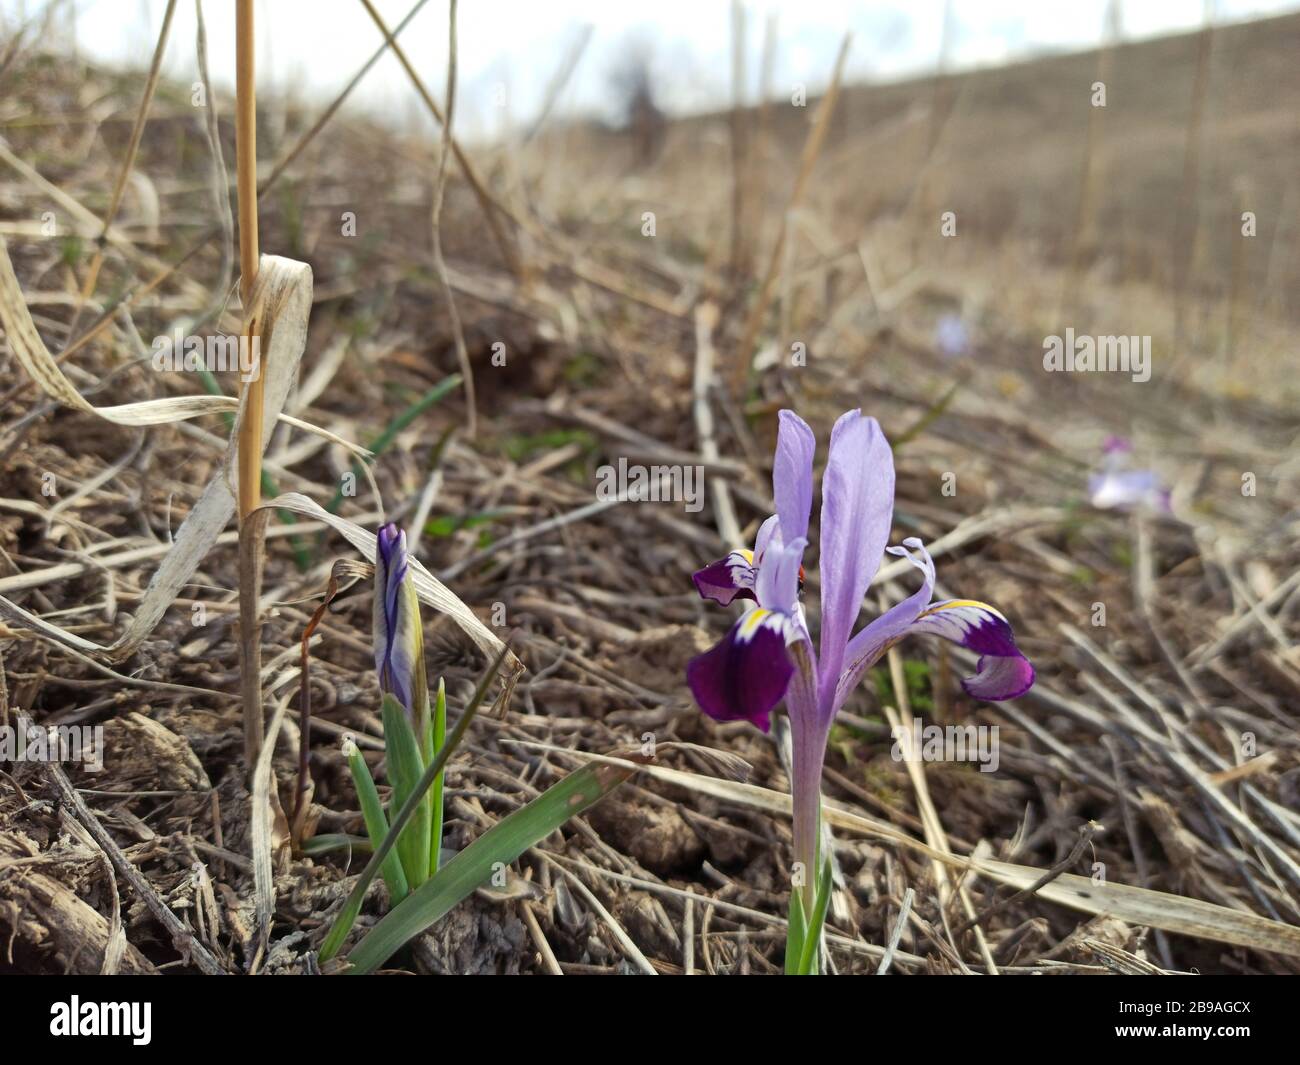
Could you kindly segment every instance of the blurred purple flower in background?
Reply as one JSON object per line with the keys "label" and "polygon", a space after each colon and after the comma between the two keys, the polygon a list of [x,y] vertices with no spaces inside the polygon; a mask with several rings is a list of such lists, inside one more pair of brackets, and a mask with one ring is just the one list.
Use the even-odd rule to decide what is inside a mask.
{"label": "blurred purple flower in background", "polygon": [[963,318],[958,313],[948,312],[940,316],[934,329],[934,342],[941,355],[948,359],[955,359],[969,354],[971,345],[969,331]]}
{"label": "blurred purple flower in background", "polygon": [[1110,434],[1105,440],[1102,449],[1104,455],[1101,467],[1089,477],[1089,497],[1092,505],[1100,509],[1112,509],[1129,510],[1143,508],[1169,513],[1171,509],[1169,491],[1156,471],[1148,469],[1128,469],[1133,449],[1132,443],[1126,438]]}

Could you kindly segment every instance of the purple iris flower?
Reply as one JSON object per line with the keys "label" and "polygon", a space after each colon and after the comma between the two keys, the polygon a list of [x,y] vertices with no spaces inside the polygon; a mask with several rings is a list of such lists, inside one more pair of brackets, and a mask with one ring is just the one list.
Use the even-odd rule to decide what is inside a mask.
{"label": "purple iris flower", "polygon": [[1112,435],[1105,439],[1102,450],[1104,457],[1100,469],[1089,477],[1089,498],[1092,505],[1100,509],[1114,509],[1127,510],[1146,508],[1167,513],[1172,512],[1170,494],[1158,473],[1152,470],[1128,468],[1133,446],[1128,439]]}
{"label": "purple iris flower", "polygon": [[414,713],[413,694],[417,670],[421,669],[422,633],[417,595],[409,578],[410,564],[405,533],[395,524],[389,523],[380,527],[377,536],[373,622],[376,666],[382,691],[393,694],[410,713]]}
{"label": "purple iris flower", "polygon": [[969,332],[964,321],[960,315],[950,312],[942,315],[936,324],[934,334],[934,341],[939,351],[945,358],[954,359],[967,355],[971,349]]}
{"label": "purple iris flower", "polygon": [[[827,739],[835,715],[869,670],[894,645],[910,634],[938,635],[979,654],[976,674],[961,681],[966,692],[979,699],[1004,700],[1021,696],[1034,682],[1034,669],[1017,648],[1008,620],[992,606],[964,598],[932,603],[935,567],[920,539],[908,538],[901,547],[886,547],[892,524],[895,480],[892,451],[876,420],[853,409],[840,417],[833,428],[822,485],[820,532],[821,625],[819,649],[815,651],[798,593],[813,496],[814,434],[793,411],[781,410],[772,484],[777,513],[761,525],[753,551],[736,550],[693,576],[701,596],[725,605],[740,597],[756,602],[719,644],[688,663],[687,681],[697,702],[707,715],[722,721],[746,720],[767,732],[771,712],[784,698],[792,729],[796,858],[806,864],[808,882],[815,881],[820,781]],[[886,552],[906,558],[924,577],[917,592],[854,633],[863,598]]]}

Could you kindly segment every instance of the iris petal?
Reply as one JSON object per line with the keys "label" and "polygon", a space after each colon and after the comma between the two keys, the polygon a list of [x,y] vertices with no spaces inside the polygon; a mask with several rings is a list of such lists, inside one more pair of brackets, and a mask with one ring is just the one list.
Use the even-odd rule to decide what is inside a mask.
{"label": "iris petal", "polygon": [[712,600],[724,606],[739,598],[755,599],[754,589],[756,573],[752,553],[746,550],[736,550],[693,574],[694,583],[702,598]]}
{"label": "iris petal", "polygon": [[901,547],[888,547],[886,552],[904,558],[923,575],[923,582],[920,588],[908,598],[892,607],[861,630],[850,640],[833,702],[833,712],[838,709],[861,681],[863,676],[884,654],[890,647],[904,636],[931,602],[935,577],[935,566],[927,550],[918,538],[907,538]]}
{"label": "iris petal", "polygon": [[378,530],[375,564],[375,588],[373,618],[373,632],[376,664],[381,690],[393,693],[408,711],[412,713],[413,681],[422,646],[422,637],[418,600],[413,584],[408,579],[410,565],[405,533],[393,523],[387,523]]}
{"label": "iris petal", "polygon": [[1091,504],[1100,509],[1117,509],[1126,510],[1144,506],[1165,512],[1170,512],[1170,493],[1164,486],[1158,474],[1149,470],[1116,470],[1112,469],[1089,477],[1089,495]]}
{"label": "iris petal", "polygon": [[989,701],[1002,701],[1016,698],[1025,693],[1034,684],[1035,674],[1032,664],[1022,656],[998,656],[986,655],[979,658],[976,675],[962,679],[963,689],[973,697]]}
{"label": "iris petal", "polygon": [[808,541],[801,536],[789,544],[775,544],[767,549],[762,565],[756,575],[755,590],[757,601],[761,607],[787,614],[793,613],[798,606],[799,580],[802,557]]}
{"label": "iris petal", "polygon": [[813,493],[813,461],[815,449],[815,437],[810,427],[795,412],[784,409],[779,412],[779,429],[773,469],[774,500],[784,539],[788,542],[807,536]]}
{"label": "iris petal", "polygon": [[774,546],[779,547],[784,541],[779,517],[775,514],[768,517],[761,525],[756,536],[752,559],[755,569],[760,568],[769,549]]}
{"label": "iris petal", "polygon": [[820,540],[821,614],[821,697],[824,706],[830,703],[844,660],[845,653],[865,592],[880,565],[892,523],[895,480],[892,452],[877,421],[853,409],[840,417],[833,428],[826,468],[823,475]]}
{"label": "iris petal", "polygon": [[715,647],[691,660],[687,667],[687,682],[696,700],[705,713],[719,721],[747,720],[766,733],[770,727],[770,714],[784,696],[795,668],[786,650],[787,632],[790,620],[786,615],[759,608],[746,613]]}
{"label": "iris petal", "polygon": [[1018,649],[1010,624],[1002,614],[990,605],[972,600],[950,600],[932,605],[909,628],[909,633],[925,633],[942,637],[980,654],[976,675],[962,680],[963,688],[974,697],[991,701],[998,701],[1016,698],[1032,687],[1035,676],[1033,667]]}

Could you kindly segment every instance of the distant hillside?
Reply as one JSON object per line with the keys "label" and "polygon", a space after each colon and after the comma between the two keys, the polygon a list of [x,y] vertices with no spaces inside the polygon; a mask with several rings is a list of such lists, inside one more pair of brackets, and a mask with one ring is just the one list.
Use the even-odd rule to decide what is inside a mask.
{"label": "distant hillside", "polygon": [[[1048,261],[1064,263],[1075,254],[1092,116],[1093,120],[1092,189],[1076,249],[1083,266],[1103,261],[1110,274],[1172,285],[1186,269],[1189,286],[1207,297],[1222,295],[1233,283],[1261,295],[1286,315],[1296,315],[1300,275],[1297,170],[1300,142],[1300,14],[1213,29],[1207,40],[1200,32],[1116,46],[1104,58],[1098,51],[1052,56],[990,70],[881,86],[850,86],[843,91],[807,202],[834,221],[835,236],[853,240],[875,222],[900,216],[926,234],[936,229],[939,210],[956,211],[962,233],[988,245],[1023,240]],[[729,207],[731,184],[730,112],[673,122],[653,164],[635,163],[628,136],[596,135],[580,148],[584,170],[594,176],[632,176],[679,216],[716,230],[703,216]],[[780,100],[745,116],[752,149],[749,189],[762,197],[768,219],[784,205],[816,100],[801,109]],[[1237,239],[1246,209],[1256,215],[1257,237],[1243,252]],[[1094,116],[1089,97],[1103,65],[1107,105]],[[1203,70],[1199,133],[1188,152],[1199,70]]]}

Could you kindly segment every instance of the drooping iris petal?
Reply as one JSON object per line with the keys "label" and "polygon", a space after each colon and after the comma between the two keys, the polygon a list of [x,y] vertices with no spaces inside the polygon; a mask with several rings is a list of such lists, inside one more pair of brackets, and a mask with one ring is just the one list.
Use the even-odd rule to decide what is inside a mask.
{"label": "drooping iris petal", "polygon": [[846,647],[865,593],[880,564],[892,523],[894,492],[894,467],[891,449],[876,420],[853,410],[841,416],[833,429],[827,464],[822,481],[821,542],[820,567],[822,602],[820,657],[822,706],[826,713],[840,674]]}
{"label": "drooping iris petal", "polygon": [[1023,694],[1033,685],[1035,674],[1032,665],[1018,650],[1010,624],[1002,614],[990,605],[972,600],[950,600],[932,605],[910,626],[908,632],[936,635],[974,651],[980,655],[976,674],[962,680],[963,688],[974,697],[990,701],[1013,699]]}
{"label": "drooping iris petal", "polygon": [[775,504],[784,540],[787,544],[807,535],[813,495],[813,461],[815,449],[815,437],[810,427],[793,411],[783,409],[779,413],[779,429],[773,469],[773,487]]}
{"label": "drooping iris petal", "polygon": [[725,557],[694,573],[693,580],[701,596],[726,606],[736,599],[755,599],[758,576],[763,560],[771,547],[781,547],[782,539],[778,516],[772,514],[760,527],[756,537],[754,550],[738,549],[731,552]]}
{"label": "drooping iris petal", "polygon": [[712,600],[724,606],[739,598],[754,599],[755,569],[753,563],[754,554],[747,550],[734,550],[722,559],[714,562],[693,574],[693,581],[702,598]]}
{"label": "drooping iris petal", "polygon": [[421,658],[422,637],[417,596],[413,584],[408,580],[410,565],[405,533],[392,522],[379,528],[377,536],[373,622],[376,664],[381,690],[393,693],[408,711],[412,711],[414,676]]}
{"label": "drooping iris petal", "polygon": [[[918,538],[909,538],[903,541],[903,547],[886,548],[890,554],[904,557],[923,574],[923,585],[911,596],[892,607],[861,630],[851,639],[847,648],[842,673],[838,681],[833,705],[835,712],[862,680],[863,676],[885,653],[892,645],[902,638],[931,602],[935,578],[935,567],[930,555]],[[916,551],[919,557],[912,556],[911,551]]]}
{"label": "drooping iris petal", "polygon": [[706,714],[720,721],[747,720],[766,733],[770,727],[770,714],[784,696],[794,670],[786,648],[789,617],[776,612],[758,608],[745,615],[715,647],[691,660],[687,667],[687,681],[697,703]]}
{"label": "drooping iris petal", "polygon": [[1032,665],[1024,656],[982,656],[977,662],[977,673],[962,680],[963,689],[973,697],[989,701],[1002,701],[1016,698],[1025,693],[1034,683],[1035,673]]}

